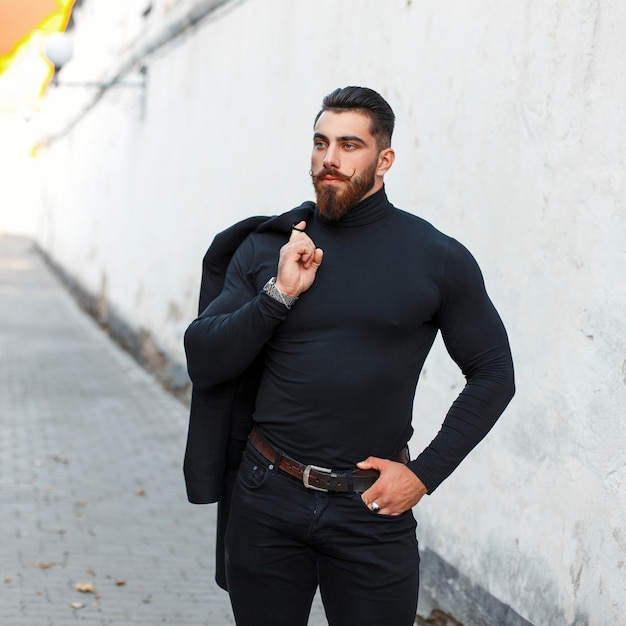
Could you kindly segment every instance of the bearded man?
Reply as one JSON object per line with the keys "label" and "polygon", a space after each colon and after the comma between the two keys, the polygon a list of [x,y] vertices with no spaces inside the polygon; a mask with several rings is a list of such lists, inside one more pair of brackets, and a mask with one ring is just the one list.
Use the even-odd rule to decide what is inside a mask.
{"label": "bearded man", "polygon": [[[230,499],[225,541],[226,581],[236,621],[241,626],[305,626],[318,587],[330,625],[410,626],[415,621],[419,582],[419,559],[413,510],[424,494],[432,494],[494,425],[514,394],[513,366],[505,328],[486,292],[480,270],[469,251],[422,219],[393,207],[386,196],[384,177],[396,158],[391,143],[395,113],[375,90],[347,86],[326,96],[315,121],[310,172],[317,199],[304,218],[296,210],[289,235],[265,225],[242,237],[210,302],[187,330],[185,340],[189,372],[196,396],[210,396],[254,369],[258,372],[255,385],[239,385],[231,394],[233,404],[253,395],[252,423],[243,457],[236,455],[237,479]],[[467,378],[465,387],[442,420],[441,429],[425,449],[410,460],[407,444],[412,435],[413,401],[419,374],[437,333],[441,332],[448,352]],[[190,424],[186,466],[188,492],[191,502],[210,501],[195,488],[201,483],[198,440]]]}

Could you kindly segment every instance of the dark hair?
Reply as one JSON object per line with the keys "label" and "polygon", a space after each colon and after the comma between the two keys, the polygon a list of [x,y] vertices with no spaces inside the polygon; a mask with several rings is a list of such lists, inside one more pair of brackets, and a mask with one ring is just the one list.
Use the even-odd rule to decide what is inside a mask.
{"label": "dark hair", "polygon": [[330,110],[341,112],[343,110],[354,110],[364,113],[370,117],[371,123],[371,132],[375,139],[379,150],[389,147],[394,128],[395,116],[390,106],[382,96],[372,89],[356,86],[349,86],[342,88],[338,88],[324,97],[321,109],[315,118],[314,123],[315,125],[323,112]]}

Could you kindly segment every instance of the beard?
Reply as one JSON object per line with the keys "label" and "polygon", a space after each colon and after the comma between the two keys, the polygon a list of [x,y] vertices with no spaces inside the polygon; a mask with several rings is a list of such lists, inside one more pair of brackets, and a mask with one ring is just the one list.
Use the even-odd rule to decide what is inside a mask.
{"label": "beard", "polygon": [[[355,172],[350,176],[344,175],[331,168],[324,168],[317,173],[312,175],[312,181],[315,189],[317,200],[317,205],[322,216],[331,220],[337,220],[347,214],[349,210],[363,198],[374,186],[377,167],[377,159],[370,166],[357,176]],[[324,184],[322,179],[328,175],[335,177],[344,182],[339,186]]]}

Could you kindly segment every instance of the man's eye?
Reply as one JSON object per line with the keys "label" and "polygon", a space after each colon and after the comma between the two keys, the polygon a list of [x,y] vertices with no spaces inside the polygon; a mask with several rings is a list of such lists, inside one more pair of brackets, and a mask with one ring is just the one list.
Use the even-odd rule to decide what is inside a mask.
{"label": "man's eye", "polygon": [[348,150],[352,150],[356,147],[355,144],[350,143],[346,143],[345,145],[344,143],[344,148]]}
{"label": "man's eye", "polygon": [[320,141],[315,141],[314,143],[314,147],[318,149],[322,149],[325,148],[326,144],[324,142]]}

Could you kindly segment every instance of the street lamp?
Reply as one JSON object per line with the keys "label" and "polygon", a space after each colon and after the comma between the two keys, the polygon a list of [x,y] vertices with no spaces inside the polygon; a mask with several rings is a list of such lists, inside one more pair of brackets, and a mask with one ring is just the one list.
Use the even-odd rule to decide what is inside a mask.
{"label": "street lamp", "polygon": [[53,33],[47,37],[43,46],[43,51],[45,56],[54,66],[56,71],[64,65],[73,57],[73,45],[69,36],[62,32]]}

